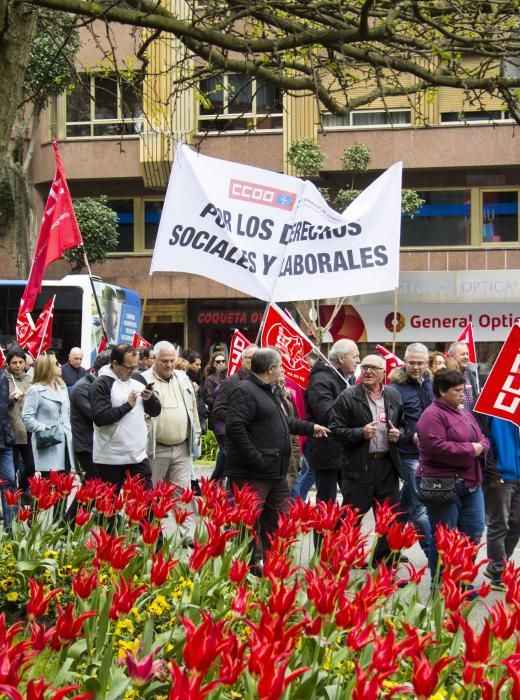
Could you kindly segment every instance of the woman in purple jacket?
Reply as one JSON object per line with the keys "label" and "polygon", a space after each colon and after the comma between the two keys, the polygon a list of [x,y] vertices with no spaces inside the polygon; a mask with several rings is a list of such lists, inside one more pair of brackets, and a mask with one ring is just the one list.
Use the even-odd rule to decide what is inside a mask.
{"label": "woman in purple jacket", "polygon": [[[452,503],[426,503],[427,512],[433,534],[439,523],[459,530],[476,542],[480,540],[485,526],[484,501],[481,487],[482,479],[482,465],[490,444],[480,429],[473,415],[463,408],[465,378],[459,371],[442,369],[435,374],[433,381],[434,400],[424,411],[416,425],[419,442],[419,475],[433,477],[456,477],[456,500]],[[437,546],[434,538],[429,554],[429,564],[433,581],[437,568]]]}

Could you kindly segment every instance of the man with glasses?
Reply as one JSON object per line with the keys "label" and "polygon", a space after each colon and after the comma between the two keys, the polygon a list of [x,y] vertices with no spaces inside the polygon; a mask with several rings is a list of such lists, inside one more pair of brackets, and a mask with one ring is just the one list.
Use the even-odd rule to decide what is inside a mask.
{"label": "man with glasses", "polygon": [[157,417],[161,412],[161,405],[152,388],[138,371],[138,351],[130,345],[122,344],[111,348],[111,363],[101,369],[90,390],[90,400],[94,426],[93,449],[93,461],[102,480],[115,484],[120,489],[128,471],[131,476],[138,475],[144,479],[148,487],[152,487],[151,471],[147,456],[147,427],[145,421],[145,413],[151,417]]}
{"label": "man with glasses", "polygon": [[291,454],[290,433],[320,437],[326,437],[330,431],[326,427],[287,416],[281,408],[279,393],[275,388],[279,381],[282,370],[280,353],[274,348],[257,349],[251,360],[251,372],[244,380],[239,382],[230,397],[226,417],[226,464],[225,471],[233,483],[240,487],[246,484],[253,488],[260,497],[262,505],[259,521],[264,552],[270,547],[270,536],[276,531],[279,513],[287,509],[289,498],[287,475]]}
{"label": "man with glasses", "polygon": [[[332,438],[344,445],[344,458],[342,468],[342,483],[343,503],[357,508],[362,516],[377,503],[388,499],[393,505],[399,502],[399,478],[401,474],[401,464],[397,442],[404,435],[403,422],[403,406],[401,396],[395,388],[385,385],[385,361],[378,355],[368,355],[361,361],[361,382],[344,390],[334,404],[329,425]],[[379,538],[373,559],[376,563],[389,556],[390,552],[385,539]]]}
{"label": "man with glasses", "polygon": [[429,406],[433,399],[432,383],[428,369],[428,350],[426,346],[420,343],[412,343],[405,349],[405,365],[392,371],[390,377],[392,384],[400,394],[403,402],[405,425],[405,431],[403,439],[398,444],[403,473],[403,484],[400,494],[400,509],[413,524],[422,535],[420,544],[426,556],[428,556],[428,548],[431,537],[431,530],[425,505],[418,500],[416,473],[419,462],[418,441],[416,430],[416,424],[425,409]]}

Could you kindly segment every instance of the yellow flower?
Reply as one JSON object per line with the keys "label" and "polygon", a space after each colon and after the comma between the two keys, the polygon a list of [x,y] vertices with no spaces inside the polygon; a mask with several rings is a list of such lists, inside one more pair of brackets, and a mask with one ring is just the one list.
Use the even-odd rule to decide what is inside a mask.
{"label": "yellow flower", "polygon": [[45,550],[43,557],[45,558],[57,560],[59,555],[58,551],[52,550]]}
{"label": "yellow flower", "polygon": [[14,591],[11,591],[7,593],[6,597],[7,601],[12,602],[13,602],[17,601],[19,596],[18,592]]}
{"label": "yellow flower", "polygon": [[123,659],[126,657],[127,653],[136,654],[140,643],[140,638],[133,641],[122,640],[124,639],[118,640],[118,659]]}
{"label": "yellow flower", "polygon": [[161,595],[158,595],[147,608],[149,612],[150,612],[154,615],[160,616],[164,612],[170,608],[170,606],[165,597]]}
{"label": "yellow flower", "polygon": [[138,690],[136,689],[129,689],[125,692],[124,699],[125,700],[134,700],[139,697],[138,696]]}
{"label": "yellow flower", "polygon": [[135,630],[133,622],[127,618],[125,619],[120,619],[116,624],[115,628],[115,632],[114,632],[116,636],[123,636],[127,631],[131,636]]}
{"label": "yellow flower", "polygon": [[1,580],[0,582],[0,586],[4,592],[5,591],[6,591],[14,585],[14,581],[13,577],[9,576],[6,578]]}
{"label": "yellow flower", "polygon": [[430,700],[445,700],[447,697],[447,693],[446,689],[442,688],[437,691],[437,692],[430,696]]}
{"label": "yellow flower", "polygon": [[131,608],[130,613],[134,618],[136,622],[136,623],[140,623],[142,621],[142,617],[139,611],[136,607],[132,607],[134,608]]}

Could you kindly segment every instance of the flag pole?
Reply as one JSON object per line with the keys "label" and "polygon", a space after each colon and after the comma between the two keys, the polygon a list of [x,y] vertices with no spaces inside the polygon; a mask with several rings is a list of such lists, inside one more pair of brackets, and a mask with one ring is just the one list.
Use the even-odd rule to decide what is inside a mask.
{"label": "flag pole", "polygon": [[53,295],[52,299],[52,303],[47,317],[44,329],[42,331],[41,340],[37,355],[37,359],[40,356],[42,348],[51,318],[53,317],[55,300],[57,295]]}
{"label": "flag pole", "polygon": [[91,287],[95,302],[100,322],[102,333],[108,345],[109,341],[108,335],[105,324],[103,318],[102,311],[95,287],[92,273],[84,245],[83,243],[81,246],[83,254],[83,259],[89,276]]}
{"label": "flag pole", "polygon": [[272,302],[272,297],[271,300],[268,302],[266,304],[261,322],[259,328],[256,338],[255,343],[258,347],[260,347],[261,335],[263,326],[264,326],[267,315],[269,308],[270,307]]}
{"label": "flag pole", "polygon": [[392,334],[392,354],[396,355],[395,354],[396,339],[397,327],[398,301],[399,286],[394,289],[394,300],[393,311]]}

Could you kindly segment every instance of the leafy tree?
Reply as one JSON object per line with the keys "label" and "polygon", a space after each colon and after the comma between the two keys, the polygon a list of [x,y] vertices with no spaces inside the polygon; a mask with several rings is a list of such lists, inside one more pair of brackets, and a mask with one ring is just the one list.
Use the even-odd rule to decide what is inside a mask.
{"label": "leafy tree", "polygon": [[302,138],[291,143],[287,152],[287,160],[289,164],[293,166],[296,171],[297,176],[307,178],[316,177],[325,159],[325,155],[316,142],[310,138]]}
{"label": "leafy tree", "polygon": [[[107,196],[101,196],[97,198],[84,198],[75,200],[73,204],[79,227],[82,234],[85,250],[90,264],[103,263],[106,259],[108,253],[116,249],[119,238],[117,214],[108,204]],[[79,246],[63,252],[63,257],[71,264],[73,272],[80,272],[84,265],[83,248]]]}
{"label": "leafy tree", "polygon": [[[466,92],[469,101],[480,102],[484,93],[500,98],[513,117],[520,123],[518,103],[520,41],[518,0],[437,0],[209,0],[201,4],[198,0],[179,0],[166,4],[151,0],[25,0],[30,5],[71,12],[86,17],[147,28],[155,40],[161,33],[176,36],[186,49],[186,62],[176,61],[175,82],[179,85],[202,78],[205,69],[210,73],[227,72],[242,73],[273,82],[286,91],[314,93],[324,109],[334,114],[346,116],[354,109],[371,104],[374,100],[399,95],[412,95],[437,87],[459,88]],[[199,58],[194,68],[190,68],[189,60],[193,55]],[[145,44],[150,41],[150,34],[143,34],[141,41]]]}

